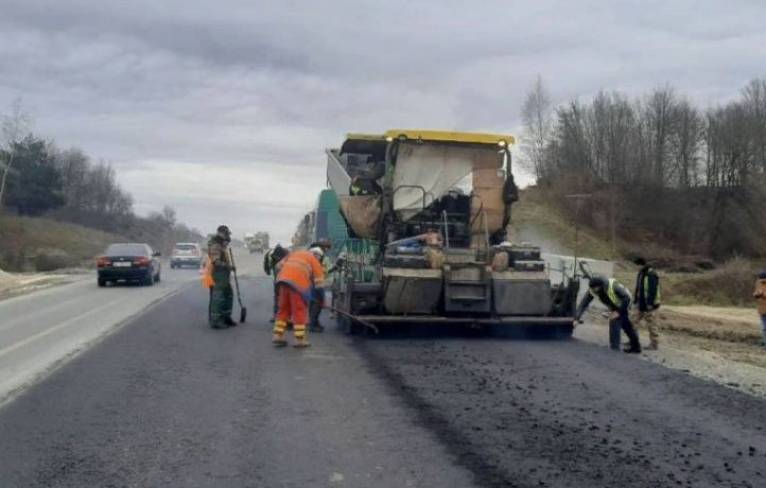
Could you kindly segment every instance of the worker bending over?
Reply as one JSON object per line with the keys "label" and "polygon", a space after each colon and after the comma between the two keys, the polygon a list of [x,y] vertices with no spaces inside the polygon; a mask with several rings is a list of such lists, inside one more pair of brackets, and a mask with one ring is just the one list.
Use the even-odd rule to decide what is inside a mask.
{"label": "worker bending over", "polygon": [[581,317],[592,301],[596,297],[610,310],[609,333],[610,347],[614,350],[619,350],[620,344],[620,328],[624,331],[629,340],[629,347],[625,348],[623,352],[632,353],[641,353],[641,348],[638,335],[630,320],[629,313],[631,298],[627,289],[613,278],[609,279],[597,275],[589,278],[589,290],[579,305],[576,317],[578,321],[582,323]]}
{"label": "worker bending over", "polygon": [[315,288],[323,286],[324,274],[318,255],[323,255],[321,248],[314,248],[310,251],[295,251],[290,253],[282,260],[277,278],[278,296],[278,310],[273,331],[273,344],[277,346],[284,346],[288,343],[284,337],[288,322],[292,322],[296,341],[294,347],[306,347],[310,345],[306,337],[307,331],[306,326],[308,318],[308,307],[314,295]]}

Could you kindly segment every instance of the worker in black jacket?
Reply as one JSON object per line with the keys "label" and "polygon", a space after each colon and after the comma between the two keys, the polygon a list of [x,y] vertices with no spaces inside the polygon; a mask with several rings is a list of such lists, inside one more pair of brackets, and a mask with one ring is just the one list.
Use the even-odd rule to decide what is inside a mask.
{"label": "worker in black jacket", "polygon": [[273,315],[269,322],[274,322],[274,317],[276,316],[278,307],[278,299],[277,301],[278,291],[276,281],[278,273],[278,264],[289,252],[278,243],[274,248],[269,250],[264,254],[263,267],[264,271],[267,276],[272,276],[273,280],[274,299],[273,300]]}
{"label": "worker in black jacket", "polygon": [[661,297],[661,289],[659,276],[653,268],[647,264],[646,259],[638,257],[634,262],[636,265],[641,267],[637,275],[635,291],[635,306],[637,309],[636,326],[640,326],[642,323],[646,324],[649,333],[650,343],[647,349],[654,350],[658,350],[658,342],[659,336],[656,322],[655,311],[660,307]]}
{"label": "worker in black jacket", "polygon": [[629,340],[629,347],[625,348],[623,352],[632,353],[641,353],[641,348],[638,335],[630,320],[629,311],[631,300],[630,294],[625,287],[614,279],[608,279],[602,276],[596,275],[589,278],[589,289],[579,305],[576,317],[578,321],[582,323],[581,317],[592,301],[596,296],[610,311],[609,331],[610,347],[614,350],[619,350],[620,344],[620,330],[624,331]]}

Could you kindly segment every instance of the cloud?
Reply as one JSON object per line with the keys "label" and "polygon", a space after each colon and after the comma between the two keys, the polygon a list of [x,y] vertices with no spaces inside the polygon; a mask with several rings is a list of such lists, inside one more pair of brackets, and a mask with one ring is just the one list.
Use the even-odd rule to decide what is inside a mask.
{"label": "cloud", "polygon": [[704,107],[733,96],[751,77],[764,76],[766,33],[762,28],[766,5],[760,1],[622,1],[618,2],[522,1],[354,1],[348,0],[269,2],[248,0],[196,2],[184,0],[66,0],[4,0],[0,22],[0,108],[20,94],[35,116],[38,133],[54,138],[60,146],[74,145],[115,164],[121,182],[134,194],[138,211],[149,211],[170,203],[178,208],[180,217],[196,227],[209,228],[224,220],[241,226],[289,233],[324,185],[324,147],[340,143],[346,131],[378,131],[400,126],[517,132],[521,99],[537,73],[543,74],[556,102],[592,95],[600,89],[621,89],[633,96],[668,81]]}

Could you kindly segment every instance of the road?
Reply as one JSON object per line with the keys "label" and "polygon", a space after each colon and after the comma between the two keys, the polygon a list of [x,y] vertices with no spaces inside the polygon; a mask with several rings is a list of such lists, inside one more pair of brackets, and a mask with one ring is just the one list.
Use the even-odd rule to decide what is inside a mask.
{"label": "road", "polygon": [[[170,270],[169,263],[165,262],[162,269],[162,281],[154,286],[121,285],[99,288],[96,283],[95,274],[85,276],[68,285],[50,288],[34,293],[0,301],[0,405],[12,399],[14,395],[58,365],[76,355],[137,314],[186,285],[199,279],[198,271],[191,269]],[[256,272],[259,263],[255,257],[240,253],[244,272]]]}
{"label": "road", "polygon": [[123,325],[98,343],[16,397],[0,410],[0,486],[39,487],[113,486],[118,487],[598,487],[766,487],[766,401],[582,341],[525,341],[450,332],[435,336],[419,331],[376,339],[348,338],[334,328],[311,336],[312,349],[273,349],[269,343],[270,280],[262,276],[242,280],[249,310],[249,323],[219,332],[205,325],[206,292],[196,285],[183,286]]}

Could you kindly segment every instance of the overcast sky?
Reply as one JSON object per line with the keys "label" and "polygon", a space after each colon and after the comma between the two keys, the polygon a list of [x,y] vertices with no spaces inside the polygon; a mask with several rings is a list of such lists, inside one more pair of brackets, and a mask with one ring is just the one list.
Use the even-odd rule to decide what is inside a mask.
{"label": "overcast sky", "polygon": [[648,1],[507,1],[368,1],[356,0],[298,1],[215,0],[0,0],[0,112],[19,96],[34,117],[36,133],[54,139],[60,147],[78,146],[95,158],[114,162],[121,183],[133,194],[139,214],[172,204],[183,221],[206,231],[225,221],[237,235],[265,228],[284,243],[324,186],[324,147],[338,144],[347,131],[382,131],[388,128],[408,127],[517,132],[521,99],[539,72],[557,102],[588,97],[603,87],[636,94],[668,82],[704,107],[732,98],[753,77],[766,76],[766,1]]}

